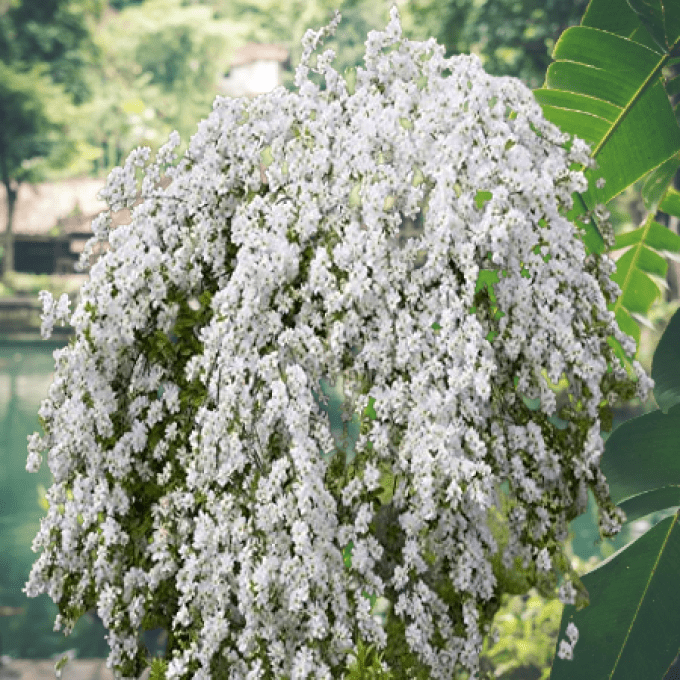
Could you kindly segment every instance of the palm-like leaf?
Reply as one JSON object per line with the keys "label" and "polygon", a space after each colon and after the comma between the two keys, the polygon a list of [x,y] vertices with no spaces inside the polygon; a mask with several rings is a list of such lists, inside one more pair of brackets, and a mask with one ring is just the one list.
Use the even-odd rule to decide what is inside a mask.
{"label": "palm-like leaf", "polygon": [[[570,216],[577,217],[599,203],[606,203],[634,182],[644,178],[643,196],[649,215],[638,229],[618,236],[612,250],[628,249],[618,260],[614,279],[621,288],[621,296],[610,306],[621,328],[639,342],[641,332],[633,317],[643,321],[663,285],[667,269],[666,258],[680,253],[680,238],[654,220],[657,209],[680,217],[680,193],[670,186],[680,164],[680,129],[668,96],[680,92],[680,80],[664,80],[662,69],[678,60],[680,37],[680,3],[675,0],[592,0],[580,26],[565,31],[556,46],[543,88],[534,92],[547,118],[564,130],[588,141],[599,167],[585,171],[592,182]],[[646,677],[661,680],[677,654],[678,636],[677,558],[680,552],[680,513],[661,521],[639,539],[626,546],[581,578],[589,594],[590,606],[578,611],[572,604],[564,607],[560,631],[561,639],[570,620],[575,622],[581,636],[572,660],[553,659],[550,680],[582,677],[621,680]],[[675,313],[654,356],[652,376],[657,382],[654,394],[662,409],[625,423],[608,438],[600,465],[610,485],[612,501],[620,502],[631,521],[651,513],[679,507],[679,486],[672,481],[680,438],[679,383],[680,314]],[[586,225],[585,242],[590,251],[603,252],[603,242],[593,225]],[[597,177],[606,177],[606,185],[600,189],[594,185]],[[619,344],[611,339],[619,358],[624,359]]]}
{"label": "palm-like leaf", "polygon": [[[646,192],[660,202],[680,164],[680,129],[661,70],[672,62],[680,42],[680,3],[660,0],[592,0],[580,26],[567,29],[557,42],[543,88],[533,91],[547,119],[566,131],[589,142],[598,167],[584,172],[590,181],[589,191],[576,198],[576,207],[569,216],[576,217],[598,204],[605,204],[635,182],[649,175]],[[662,292],[668,264],[665,258],[680,251],[680,238],[654,222],[653,214],[639,230],[618,237],[613,250],[633,246],[617,262],[617,271],[613,278],[621,288],[621,296],[610,308],[615,314],[620,328],[640,343],[640,328],[634,317],[643,322],[651,305]],[[584,239],[589,252],[604,252],[604,243],[594,224],[586,224]],[[624,354],[618,342],[611,338],[611,343],[619,358],[625,363]],[[597,188],[594,181],[606,177],[605,187]],[[667,86],[677,87],[673,80]]]}
{"label": "palm-like leaf", "polygon": [[662,680],[677,655],[679,630],[677,612],[680,605],[680,591],[677,587],[678,561],[680,557],[680,496],[680,460],[677,455],[680,445],[680,311],[676,311],[664,332],[653,357],[652,377],[655,381],[654,396],[661,408],[625,422],[607,439],[600,466],[607,480],[612,500],[622,508],[630,522],[656,512],[675,511],[675,515],[664,518],[634,542],[625,546],[580,579],[589,595],[590,605],[581,610],[569,604],[564,607],[559,636],[564,636],[568,622],[572,619],[579,631],[579,640],[572,660],[554,659],[549,680],[568,680],[579,677],[624,680],[642,678]]}

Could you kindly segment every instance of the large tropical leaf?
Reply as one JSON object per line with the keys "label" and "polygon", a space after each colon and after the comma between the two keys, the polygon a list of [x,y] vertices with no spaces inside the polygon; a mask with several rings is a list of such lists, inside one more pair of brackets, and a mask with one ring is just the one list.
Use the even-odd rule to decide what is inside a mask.
{"label": "large tropical leaf", "polygon": [[580,579],[589,593],[590,605],[578,611],[574,605],[565,605],[558,638],[563,639],[568,622],[572,621],[580,633],[571,660],[555,656],[549,680],[572,680],[577,677],[592,680],[662,680],[678,654],[680,597],[678,585],[678,564],[680,560],[680,522],[677,514],[663,520],[634,542],[624,547]]}
{"label": "large tropical leaf", "polygon": [[616,429],[606,441],[600,467],[607,480],[610,496],[627,515],[627,523],[656,512],[675,511],[675,516],[664,518],[634,542],[625,546],[581,579],[591,602],[580,611],[570,604],[564,607],[558,640],[562,639],[569,621],[573,621],[580,634],[572,659],[554,658],[550,680],[586,677],[595,680],[662,679],[677,656],[680,645],[680,590],[677,583],[680,560],[680,386],[680,309],[671,318],[658,344],[653,358],[652,377],[655,381],[654,394],[660,409],[626,421]]}
{"label": "large tropical leaf", "polygon": [[595,27],[630,39],[653,49],[660,49],[660,52],[671,52],[675,43],[673,36],[680,34],[680,18],[679,5],[673,0],[595,0],[590,2],[582,19],[581,25]]}
{"label": "large tropical leaf", "polygon": [[[597,204],[606,204],[630,185],[656,172],[647,182],[648,201],[660,203],[680,163],[680,129],[666,86],[677,87],[674,81],[666,82],[662,70],[675,60],[680,42],[680,2],[664,0],[592,0],[579,26],[567,29],[557,42],[543,87],[533,91],[546,117],[565,131],[578,136],[589,143],[598,167],[584,171],[590,182],[590,189],[581,196],[575,194],[576,204],[569,217],[576,218]],[[645,318],[651,305],[661,294],[667,268],[666,257],[680,251],[680,240],[662,234],[652,216],[640,229],[615,244],[614,248],[633,246],[617,263],[616,281],[621,288],[621,296],[615,305],[611,305],[621,329],[636,340],[639,349],[640,329],[637,321]],[[605,244],[593,223],[585,224],[584,242],[590,252],[604,253]],[[628,365],[619,343],[611,337],[610,342],[622,363]],[[602,176],[607,180],[603,188],[598,188],[594,182]]]}
{"label": "large tropical leaf", "polygon": [[[533,91],[546,117],[563,129],[582,138],[590,144],[599,167],[596,171],[587,171],[589,178],[606,177],[606,185],[600,190],[593,186],[584,196],[587,204],[592,206],[596,202],[605,203],[668,159],[680,149],[680,131],[662,79],[662,69],[670,58],[632,40],[595,28],[581,25],[566,30],[557,42],[543,88]],[[659,124],[649,125],[653,118]]]}
{"label": "large tropical leaf", "polygon": [[680,262],[680,236],[656,221],[654,212],[649,212],[646,219],[640,227],[630,232],[618,234],[612,251],[628,250],[616,260],[617,270],[610,278],[621,287],[621,294],[613,304],[608,305],[609,309],[615,313],[619,327],[626,333],[635,338],[639,345],[640,331],[636,321],[653,328],[647,319],[650,306],[667,286],[666,277],[668,266],[667,257]]}
{"label": "large tropical leaf", "polygon": [[[673,408],[666,415],[659,409],[625,422],[615,430],[606,443],[600,466],[607,479],[612,500],[626,512],[628,521],[675,506],[680,506],[677,490],[680,486],[680,408]],[[654,493],[662,504],[654,506],[652,502]],[[624,499],[630,499],[624,503],[620,503]]]}

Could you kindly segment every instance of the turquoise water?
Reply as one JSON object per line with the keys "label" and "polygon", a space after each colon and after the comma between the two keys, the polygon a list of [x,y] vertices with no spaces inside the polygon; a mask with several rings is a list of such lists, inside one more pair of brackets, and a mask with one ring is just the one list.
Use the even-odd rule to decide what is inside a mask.
{"label": "turquoise water", "polygon": [[[29,473],[26,469],[28,437],[35,432],[43,434],[38,417],[41,402],[46,398],[54,376],[54,350],[67,346],[69,338],[42,340],[38,335],[32,343],[21,342],[0,344],[0,454],[3,464],[0,468],[0,607],[17,608],[22,611],[0,617],[0,654],[23,659],[42,659],[76,648],[78,658],[105,658],[110,650],[105,639],[106,630],[100,620],[91,612],[81,617],[70,636],[66,637],[62,630],[55,632],[52,627],[59,610],[46,593],[31,599],[22,592],[33,564],[41,554],[32,552],[31,545],[40,528],[40,519],[46,515],[39,503],[41,486],[48,490],[53,480],[45,454],[38,473]],[[358,437],[358,418],[349,424],[349,443],[340,444],[343,424],[341,414],[342,397],[336,389],[323,387],[330,400],[326,409],[330,411],[332,429],[340,448],[353,447]],[[152,654],[164,650],[158,639],[158,632],[148,631],[143,637]]]}
{"label": "turquoise water", "polygon": [[[0,469],[0,607],[17,607],[21,612],[0,617],[0,653],[14,658],[43,659],[75,648],[78,658],[105,658],[109,651],[105,638],[106,630],[100,621],[91,614],[82,616],[70,637],[65,637],[62,631],[54,632],[53,627],[58,608],[46,594],[30,599],[22,592],[32,565],[39,555],[31,551],[31,544],[39,529],[44,512],[39,503],[39,486],[50,488],[53,479],[45,457],[38,473],[26,472],[27,437],[34,432],[43,434],[37,417],[41,402],[45,399],[54,377],[54,350],[67,345],[68,340],[41,340],[38,335],[34,343],[0,344],[0,453],[4,462]],[[343,425],[341,411],[342,383],[331,389],[322,382],[323,391],[330,397],[328,407],[332,431],[338,447],[350,458],[359,433],[358,416],[347,424],[347,441],[341,444]],[[571,524],[574,535],[573,547],[578,556],[586,560],[590,555],[600,556],[600,547],[594,543],[598,539],[596,507],[593,496],[589,494],[590,505],[587,512]],[[144,633],[144,640],[152,654],[162,652],[157,630]],[[621,547],[629,540],[625,529],[612,543],[615,550]]]}
{"label": "turquoise water", "polygon": [[90,617],[82,617],[70,637],[65,637],[62,631],[52,631],[58,608],[46,594],[29,599],[22,591],[33,563],[39,554],[31,551],[32,540],[39,531],[43,511],[39,504],[39,484],[48,489],[52,482],[52,475],[45,459],[39,471],[35,474],[26,472],[27,436],[36,431],[42,433],[38,418],[39,403],[46,397],[54,375],[53,350],[67,344],[68,340],[60,343],[40,340],[34,347],[26,344],[0,345],[0,453],[3,463],[0,471],[0,606],[21,608],[22,612],[0,617],[0,637],[1,653],[16,658],[49,658],[55,653],[77,648],[79,657],[107,657],[108,651],[103,624]]}

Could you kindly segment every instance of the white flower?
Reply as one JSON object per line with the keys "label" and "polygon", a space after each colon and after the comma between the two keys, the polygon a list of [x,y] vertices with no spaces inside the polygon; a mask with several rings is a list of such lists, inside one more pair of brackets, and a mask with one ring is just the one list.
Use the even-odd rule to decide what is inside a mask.
{"label": "white flower", "polygon": [[578,639],[578,631],[575,625],[571,621],[567,627],[566,632],[571,642],[572,646],[575,645]]}
{"label": "white flower", "polygon": [[538,555],[537,566],[540,571],[545,572],[549,572],[551,568],[552,564],[547,548],[543,548]]}
{"label": "white flower", "polygon": [[557,656],[561,659],[571,660],[573,657],[573,648],[567,641],[563,640],[560,643],[559,652],[558,650]]}
{"label": "white flower", "polygon": [[41,327],[41,336],[45,339],[50,337],[55,320],[60,321],[64,324],[68,322],[68,318],[70,313],[70,301],[66,293],[62,294],[56,306],[51,293],[43,290],[39,292],[39,297],[43,305],[43,313],[41,317],[42,322]]}
{"label": "white flower", "polygon": [[[77,342],[56,354],[55,382],[40,410],[46,437],[29,437],[27,469],[37,471],[45,451],[56,482],[48,493],[50,508],[33,545],[44,548],[24,589],[30,597],[46,592],[61,606],[57,623],[71,630],[77,611],[95,606],[110,632],[109,664],[129,679],[143,672],[137,626],[145,614],[167,615],[182,644],[169,649],[167,679],[210,678],[209,667],[223,655],[235,678],[340,678],[357,635],[386,652],[385,669],[396,673],[393,649],[408,646],[437,680],[451,680],[457,666],[476,673],[487,625],[483,604],[493,595],[492,554],[499,548],[485,520],[500,484],[508,480],[513,503],[503,560],[508,568],[515,556],[546,571],[553,566],[547,548],[566,538],[566,511],[589,483],[601,507],[601,529],[618,532],[622,519],[599,468],[599,403],[630,386],[626,371],[605,372],[618,364],[606,338],[613,335],[629,355],[637,349],[606,308],[612,269],[605,256],[586,257],[578,227],[565,218],[575,192],[588,188],[584,175],[568,168],[590,160],[586,143],[570,138],[545,120],[530,90],[516,79],[488,77],[474,54],[444,59],[440,45],[403,40],[395,6],[386,32],[371,31],[353,93],[331,66],[332,52],[321,55],[315,69],[327,81],[324,91],[307,79],[311,52],[339,23],[305,35],[295,94],[279,88],[252,101],[218,97],[163,193],[149,195],[180,139],[174,132],[145,175],[142,201],[129,223],[110,232],[110,212],[97,219],[80,263],[84,266],[96,241],[109,239],[113,247],[95,264],[72,319]],[[556,405],[542,373],[554,379],[567,375],[572,395],[582,400],[589,427],[571,429],[562,449],[546,416]],[[150,156],[142,147],[111,173],[100,195],[114,211],[136,200],[135,172]],[[340,398],[345,430],[361,423],[353,459],[335,449],[322,384],[348,379]],[[363,592],[390,599],[407,632],[391,641]],[[492,313],[488,289],[476,295],[481,270],[506,273],[492,286],[501,318]],[[384,469],[397,481],[391,503],[379,506],[375,496]],[[458,604],[446,603],[431,588],[436,578],[448,578],[460,594]],[[69,311],[45,295],[44,334]],[[421,213],[423,228],[399,247],[403,216]],[[633,362],[641,398],[654,386],[637,361]],[[560,590],[560,600],[573,603],[575,591],[568,580]],[[524,409],[523,400],[540,398],[541,410]],[[374,398],[375,421],[364,418],[369,398]],[[159,601],[159,592],[177,592],[177,602]],[[353,545],[351,569],[345,568],[343,550]],[[542,507],[546,493],[565,502]],[[81,584],[63,601],[65,583]]]}
{"label": "white flower", "polygon": [[574,605],[576,599],[576,591],[570,580],[566,580],[560,588],[559,591],[559,599],[561,603]]}

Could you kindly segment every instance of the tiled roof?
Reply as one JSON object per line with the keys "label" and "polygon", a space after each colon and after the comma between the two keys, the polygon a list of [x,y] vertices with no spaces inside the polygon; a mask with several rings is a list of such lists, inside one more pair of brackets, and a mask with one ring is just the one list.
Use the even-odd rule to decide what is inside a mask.
{"label": "tiled roof", "polygon": [[[92,232],[91,222],[97,215],[108,208],[107,202],[96,199],[97,194],[105,185],[106,179],[83,177],[30,185],[24,182],[19,186],[18,195],[14,210],[12,231],[16,235],[48,235],[53,227],[58,227],[61,234]],[[7,226],[7,199],[5,185],[0,183],[0,229],[3,234]],[[114,226],[129,223],[131,218],[130,209],[124,209],[112,214]],[[172,179],[168,177],[162,177],[161,186],[166,189]],[[134,205],[141,203],[141,198]]]}
{"label": "tiled roof", "polygon": [[264,61],[274,61],[285,62],[289,57],[289,50],[284,45],[256,43],[249,42],[237,50],[231,64],[231,68],[240,66],[261,60]]}

